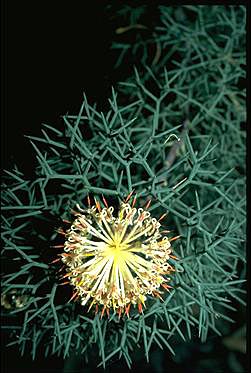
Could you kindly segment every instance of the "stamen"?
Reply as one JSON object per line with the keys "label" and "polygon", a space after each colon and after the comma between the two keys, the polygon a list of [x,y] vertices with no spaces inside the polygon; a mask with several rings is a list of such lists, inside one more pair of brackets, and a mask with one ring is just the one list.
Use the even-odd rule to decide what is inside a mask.
{"label": "stamen", "polygon": [[68,303],[74,299],[78,294],[77,290],[72,296],[67,303]]}
{"label": "stamen", "polygon": [[182,236],[177,236],[175,237],[174,237],[170,239],[169,238],[169,242],[176,240]]}
{"label": "stamen", "polygon": [[89,209],[91,207],[91,203],[89,195],[87,195],[87,200]]}
{"label": "stamen", "polygon": [[107,209],[109,207],[107,202],[103,194],[102,193],[102,198],[104,203]]}
{"label": "stamen", "polygon": [[158,219],[158,223],[159,222],[164,219],[167,215],[167,213],[165,213]]}
{"label": "stamen", "polygon": [[126,204],[130,199],[131,197],[134,192],[134,190],[132,190],[127,197],[125,201]]}
{"label": "stamen", "polygon": [[101,208],[100,203],[97,199],[96,201],[96,198],[94,198],[96,206],[99,212],[101,212]]}
{"label": "stamen", "polygon": [[135,196],[133,200],[132,207],[133,209],[136,203],[137,196]]}
{"label": "stamen", "polygon": [[145,209],[146,211],[149,207],[151,203],[151,198],[147,203],[145,207]]}

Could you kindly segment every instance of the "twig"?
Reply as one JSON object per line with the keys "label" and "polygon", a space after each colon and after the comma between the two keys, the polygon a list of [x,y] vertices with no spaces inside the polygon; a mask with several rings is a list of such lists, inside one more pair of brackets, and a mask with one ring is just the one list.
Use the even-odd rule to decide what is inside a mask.
{"label": "twig", "polygon": [[153,34],[156,40],[156,52],[153,60],[152,63],[153,66],[157,64],[161,56],[161,45],[157,38],[157,36],[155,32],[154,34]]}
{"label": "twig", "polygon": [[149,28],[141,24],[134,24],[132,25],[126,26],[124,27],[120,27],[115,30],[116,35],[117,34],[121,34],[131,30],[132,29],[145,29]]}
{"label": "twig", "polygon": [[183,144],[184,144],[184,138],[187,131],[188,133],[188,129],[189,121],[190,120],[186,119],[183,124],[183,128],[181,133],[179,141],[177,140],[172,146],[168,155],[167,156],[165,163],[166,168],[170,168],[174,162],[176,158],[178,151]]}

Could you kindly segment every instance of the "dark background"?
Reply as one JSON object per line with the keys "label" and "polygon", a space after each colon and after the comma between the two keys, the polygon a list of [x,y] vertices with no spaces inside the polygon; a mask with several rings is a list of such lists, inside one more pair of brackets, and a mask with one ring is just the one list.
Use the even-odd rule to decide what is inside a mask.
{"label": "dark background", "polygon": [[79,110],[84,91],[90,102],[97,102],[101,105],[110,96],[111,78],[111,72],[113,68],[112,54],[110,48],[113,32],[111,24],[105,12],[105,2],[92,2],[34,1],[22,1],[6,0],[2,3],[3,51],[2,55],[3,69],[3,106],[4,116],[1,129],[2,133],[2,161],[4,168],[11,169],[14,162],[18,162],[22,169],[29,174],[31,168],[32,154],[28,139],[23,135],[31,135],[35,136],[40,134],[41,122],[60,127],[60,116],[68,113],[75,114]]}

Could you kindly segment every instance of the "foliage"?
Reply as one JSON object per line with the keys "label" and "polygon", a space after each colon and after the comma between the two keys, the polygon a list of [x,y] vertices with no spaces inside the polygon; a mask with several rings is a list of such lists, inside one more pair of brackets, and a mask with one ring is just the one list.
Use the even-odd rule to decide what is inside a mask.
{"label": "foliage", "polygon": [[[12,330],[12,344],[18,344],[22,355],[27,347],[35,358],[38,348],[46,354],[62,354],[65,358],[74,350],[80,350],[87,362],[95,345],[102,365],[122,356],[131,367],[135,346],[142,346],[147,360],[153,344],[169,349],[171,353],[175,352],[172,346],[174,336],[191,339],[195,329],[203,342],[210,333],[221,333],[219,319],[233,321],[227,314],[233,297],[244,304],[242,284],[245,280],[245,258],[244,245],[245,223],[245,133],[242,128],[245,118],[245,92],[242,87],[245,76],[245,8],[241,6],[182,6],[172,7],[160,6],[158,12],[157,27],[142,36],[140,27],[133,29],[136,40],[133,44],[115,41],[113,47],[121,52],[116,65],[120,70],[123,61],[138,61],[134,73],[112,91],[108,109],[104,113],[89,104],[85,96],[78,114],[62,116],[62,128],[56,129],[53,125],[43,124],[42,137],[29,137],[38,161],[33,180],[28,180],[16,166],[12,171],[7,171],[2,190],[2,238],[4,245],[2,256],[4,262],[3,295],[14,289],[29,296],[23,307],[12,310],[13,324],[5,327]],[[56,249],[51,247],[60,241],[54,230],[63,225],[62,219],[69,219],[71,209],[78,203],[86,205],[85,197],[89,194],[99,197],[103,194],[109,202],[115,205],[133,190],[138,196],[139,204],[143,205],[148,199],[153,199],[149,211],[157,217],[168,211],[164,224],[182,237],[173,244],[175,254],[181,259],[175,264],[176,272],[172,279],[173,290],[162,301],[149,299],[143,314],[134,313],[130,318],[114,316],[102,318],[76,303],[66,303],[71,296],[70,289],[59,285],[57,264],[50,264],[57,254]],[[145,7],[137,14],[137,8],[132,9],[134,25],[145,11]],[[117,12],[118,17],[125,17],[127,5],[121,13]],[[152,57],[151,53],[154,45],[158,51]]]}

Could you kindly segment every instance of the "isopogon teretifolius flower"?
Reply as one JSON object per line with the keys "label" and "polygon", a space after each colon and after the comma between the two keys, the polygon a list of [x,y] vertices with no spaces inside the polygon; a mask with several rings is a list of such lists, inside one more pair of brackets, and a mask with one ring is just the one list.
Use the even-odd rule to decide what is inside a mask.
{"label": "isopogon teretifolius flower", "polygon": [[135,208],[136,198],[130,204],[131,193],[125,201],[120,204],[118,214],[114,217],[114,207],[108,206],[107,202],[103,197],[104,205],[103,209],[97,199],[92,207],[89,202],[89,207],[84,210],[78,206],[78,212],[74,212],[75,218],[70,228],[66,231],[64,247],[64,252],[60,255],[67,268],[67,272],[64,278],[68,278],[70,284],[74,286],[75,290],[72,298],[79,299],[83,305],[90,303],[89,310],[94,304],[97,310],[102,306],[102,315],[106,311],[108,315],[111,308],[120,315],[125,312],[129,316],[130,305],[136,305],[140,313],[148,295],[161,298],[162,289],[167,290],[171,287],[167,284],[170,280],[169,276],[174,269],[168,261],[177,258],[171,254],[171,246],[170,241],[176,238],[170,239],[161,230],[160,219],[153,218],[148,210],[149,202],[145,208]]}

